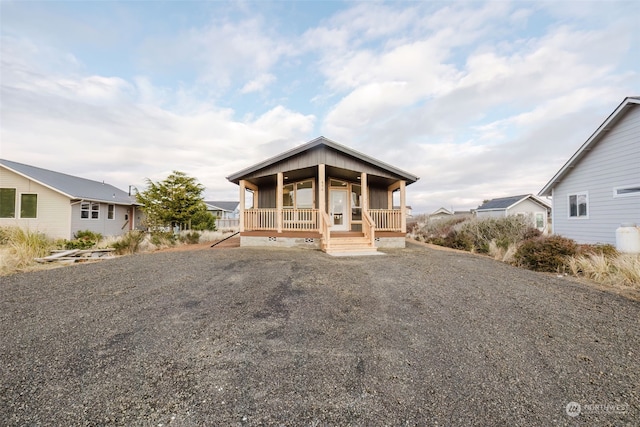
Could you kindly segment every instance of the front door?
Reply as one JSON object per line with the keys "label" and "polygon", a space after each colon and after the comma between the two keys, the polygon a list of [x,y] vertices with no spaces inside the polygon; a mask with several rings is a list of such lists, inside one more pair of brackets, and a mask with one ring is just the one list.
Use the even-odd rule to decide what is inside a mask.
{"label": "front door", "polygon": [[349,211],[348,196],[348,191],[345,189],[331,189],[330,194],[329,215],[332,222],[332,231],[349,231],[349,219],[348,215]]}

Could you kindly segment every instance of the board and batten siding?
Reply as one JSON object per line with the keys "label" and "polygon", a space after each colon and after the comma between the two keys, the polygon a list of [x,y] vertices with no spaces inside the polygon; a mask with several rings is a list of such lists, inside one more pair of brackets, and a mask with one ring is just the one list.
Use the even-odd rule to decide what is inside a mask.
{"label": "board and batten siding", "polygon": [[99,219],[85,219],[81,218],[81,201],[75,201],[72,203],[71,220],[71,237],[78,231],[82,231],[87,230],[107,236],[116,236],[124,234],[129,231],[129,224],[126,219],[130,214],[130,206],[120,205],[115,204],[115,215],[113,220],[107,219],[108,213],[108,203],[100,203],[99,215]]}
{"label": "board and batten siding", "polygon": [[[38,183],[4,168],[0,166],[0,188],[16,188],[16,218],[0,218],[0,226],[14,226],[43,233],[49,237],[56,239],[70,239],[70,202],[69,198]],[[20,195],[24,193],[37,194],[37,218],[20,218]]]}
{"label": "board and batten siding", "polygon": [[[580,243],[616,243],[615,231],[623,223],[635,223],[640,226],[640,194],[631,195],[624,197],[614,197],[614,188],[627,185],[640,185],[640,107],[635,107],[628,112],[574,167],[553,189],[553,232],[575,240]],[[569,218],[569,195],[582,192],[588,193],[588,218]]]}

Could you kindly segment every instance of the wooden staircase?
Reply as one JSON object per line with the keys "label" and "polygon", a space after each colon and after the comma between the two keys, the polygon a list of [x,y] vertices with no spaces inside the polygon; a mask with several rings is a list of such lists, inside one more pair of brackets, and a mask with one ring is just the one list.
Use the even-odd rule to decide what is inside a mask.
{"label": "wooden staircase", "polygon": [[377,248],[371,244],[371,241],[365,237],[364,233],[360,232],[331,232],[329,246],[323,245],[322,250],[331,255],[360,255],[373,254],[377,253]]}

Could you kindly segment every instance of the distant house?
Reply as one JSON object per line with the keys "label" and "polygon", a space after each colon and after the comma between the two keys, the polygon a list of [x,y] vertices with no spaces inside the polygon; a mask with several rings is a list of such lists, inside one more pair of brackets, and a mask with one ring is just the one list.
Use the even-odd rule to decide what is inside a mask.
{"label": "distant house", "polygon": [[216,223],[217,229],[235,228],[239,226],[239,202],[235,201],[204,201],[208,211],[212,213],[217,218]]}
{"label": "distant house", "polygon": [[429,215],[429,220],[439,220],[453,218],[454,214],[455,213],[443,207],[441,207]]}
{"label": "distant house", "polygon": [[[405,187],[417,181],[418,177],[323,137],[319,137],[307,143],[230,175],[227,179],[240,186],[240,233],[242,246],[291,246],[321,249],[329,253],[354,252],[375,252],[377,247],[405,247],[407,211]],[[399,208],[393,209],[394,192],[399,192]],[[248,190],[251,194],[251,204],[247,195]]]}
{"label": "distant house", "polygon": [[142,215],[132,197],[126,192],[107,184],[7,160],[0,159],[0,226],[16,226],[41,232],[53,238],[72,239],[75,232],[82,230],[89,230],[106,236],[124,234],[138,225]]}
{"label": "distant house", "polygon": [[550,204],[544,200],[537,197],[531,194],[521,195],[493,199],[484,203],[476,209],[476,218],[497,218],[515,215],[523,215],[531,218],[531,225],[539,230],[544,232],[548,231],[547,223],[547,219],[551,210]]}
{"label": "distant house", "polygon": [[552,196],[553,212],[553,232],[575,240],[580,243],[603,243],[616,244],[616,229],[626,223],[640,225],[640,97],[627,97],[582,145],[542,189],[538,195],[545,196]]}

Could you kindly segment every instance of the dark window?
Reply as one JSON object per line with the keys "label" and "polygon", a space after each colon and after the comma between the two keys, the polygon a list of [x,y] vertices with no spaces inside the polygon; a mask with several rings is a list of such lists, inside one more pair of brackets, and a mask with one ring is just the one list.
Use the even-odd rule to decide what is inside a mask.
{"label": "dark window", "polygon": [[20,211],[20,218],[37,218],[37,194],[21,194]]}
{"label": "dark window", "polygon": [[16,189],[12,188],[0,188],[0,218],[15,218]]}

